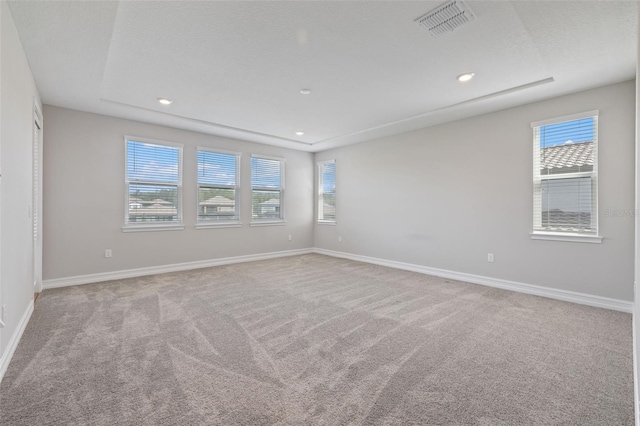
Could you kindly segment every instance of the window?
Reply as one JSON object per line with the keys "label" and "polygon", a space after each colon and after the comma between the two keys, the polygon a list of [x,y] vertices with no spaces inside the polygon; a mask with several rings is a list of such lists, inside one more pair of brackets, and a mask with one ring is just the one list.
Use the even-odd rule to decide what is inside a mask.
{"label": "window", "polygon": [[214,151],[199,147],[197,155],[198,163],[197,173],[198,195],[198,224],[226,224],[239,222],[238,183],[240,154]]}
{"label": "window", "polygon": [[284,160],[275,158],[252,156],[251,161],[252,210],[252,222],[282,222],[284,219]]}
{"label": "window", "polygon": [[330,161],[318,162],[318,223],[336,223],[336,191],[335,187],[336,175],[336,165],[335,160],[328,160]]}
{"label": "window", "polygon": [[127,194],[125,220],[125,228],[156,228],[181,227],[182,221],[181,196],[182,180],[182,145],[165,142],[126,137],[126,178]]}
{"label": "window", "polygon": [[573,237],[575,241],[592,238],[592,242],[601,242],[598,236],[597,175],[598,110],[541,122],[532,123],[534,134],[534,156],[533,160],[534,200],[533,229],[532,238],[544,238],[544,234],[552,237],[544,239],[572,239],[563,237]]}

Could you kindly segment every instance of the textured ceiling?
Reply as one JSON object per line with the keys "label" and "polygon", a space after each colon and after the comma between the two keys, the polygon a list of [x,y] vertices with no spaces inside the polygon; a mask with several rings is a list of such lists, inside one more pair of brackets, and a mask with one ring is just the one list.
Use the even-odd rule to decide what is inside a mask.
{"label": "textured ceiling", "polygon": [[[445,36],[436,39],[413,21],[443,2],[360,1],[356,2],[121,1],[117,2],[67,1],[17,1],[9,4],[44,103],[48,104],[309,151],[315,151],[366,140],[633,78],[636,64],[637,2],[633,1],[511,1],[466,1],[478,19]],[[454,77],[469,70],[477,75],[470,83],[460,83]],[[169,97],[174,103],[166,108],[156,101],[158,97]],[[301,88],[311,89],[311,95],[300,95]]]}

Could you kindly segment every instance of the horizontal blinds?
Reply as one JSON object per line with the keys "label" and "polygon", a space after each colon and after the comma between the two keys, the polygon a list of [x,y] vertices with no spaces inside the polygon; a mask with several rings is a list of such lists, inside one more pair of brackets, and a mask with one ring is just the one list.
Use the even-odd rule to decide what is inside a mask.
{"label": "horizontal blinds", "polygon": [[127,164],[126,176],[128,197],[127,204],[126,223],[145,224],[168,222],[181,222],[181,209],[180,190],[182,176],[181,171],[181,147],[127,140],[126,144]]}
{"label": "horizontal blinds", "polygon": [[176,147],[161,145],[132,141],[127,141],[127,180],[130,182],[141,181],[139,182],[180,183],[181,177],[179,168],[180,156],[180,148]]}
{"label": "horizontal blinds", "polygon": [[197,175],[199,184],[218,186],[237,186],[238,155],[198,150],[198,168]]}
{"label": "horizontal blinds", "polygon": [[198,150],[198,222],[214,222],[235,221],[239,220],[237,198],[237,190],[239,159],[239,155]]}
{"label": "horizontal blinds", "polygon": [[592,116],[534,127],[534,230],[543,231],[597,234],[597,116]]}
{"label": "horizontal blinds", "polygon": [[279,160],[257,157],[252,157],[251,162],[251,183],[252,187],[263,188],[273,188],[280,189],[282,186],[282,175],[281,170],[283,161]]}
{"label": "horizontal blinds", "polygon": [[318,220],[323,221],[335,221],[336,217],[335,213],[336,211],[336,165],[334,161],[325,162],[319,163],[319,180],[318,184],[319,188],[318,211]]}
{"label": "horizontal blinds", "polygon": [[252,207],[252,219],[257,220],[281,220],[284,218],[283,205],[283,161],[281,160],[258,157],[252,157],[251,162]]}

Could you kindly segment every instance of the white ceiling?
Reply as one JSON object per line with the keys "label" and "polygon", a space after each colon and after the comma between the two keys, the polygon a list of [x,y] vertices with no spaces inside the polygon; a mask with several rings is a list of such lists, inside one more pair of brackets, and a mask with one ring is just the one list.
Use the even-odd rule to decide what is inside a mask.
{"label": "white ceiling", "polygon": [[[44,103],[69,108],[308,151],[316,151],[367,140],[633,78],[636,66],[637,1],[466,1],[478,19],[443,37],[435,38],[413,21],[444,2],[440,1],[253,1],[21,1],[9,2],[13,16]],[[477,75],[468,83],[457,82],[456,75],[471,70]],[[160,96],[174,100],[167,108],[156,101]],[[298,93],[304,87],[313,91],[309,96]]]}

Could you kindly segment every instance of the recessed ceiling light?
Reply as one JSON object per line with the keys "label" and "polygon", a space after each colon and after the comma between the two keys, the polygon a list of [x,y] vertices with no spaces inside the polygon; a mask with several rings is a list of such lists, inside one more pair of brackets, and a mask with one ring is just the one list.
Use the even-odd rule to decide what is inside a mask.
{"label": "recessed ceiling light", "polygon": [[304,135],[304,131],[296,131],[295,134],[299,136],[300,136]]}
{"label": "recessed ceiling light", "polygon": [[310,94],[312,92],[308,89],[301,89],[300,92],[301,94],[306,95]]}
{"label": "recessed ceiling light", "polygon": [[169,99],[165,98],[158,98],[158,102],[162,104],[163,105],[170,105],[173,101]]}
{"label": "recessed ceiling light", "polygon": [[474,77],[475,73],[471,72],[467,72],[469,73],[464,73],[457,76],[457,80],[461,82],[466,82],[470,80]]}

